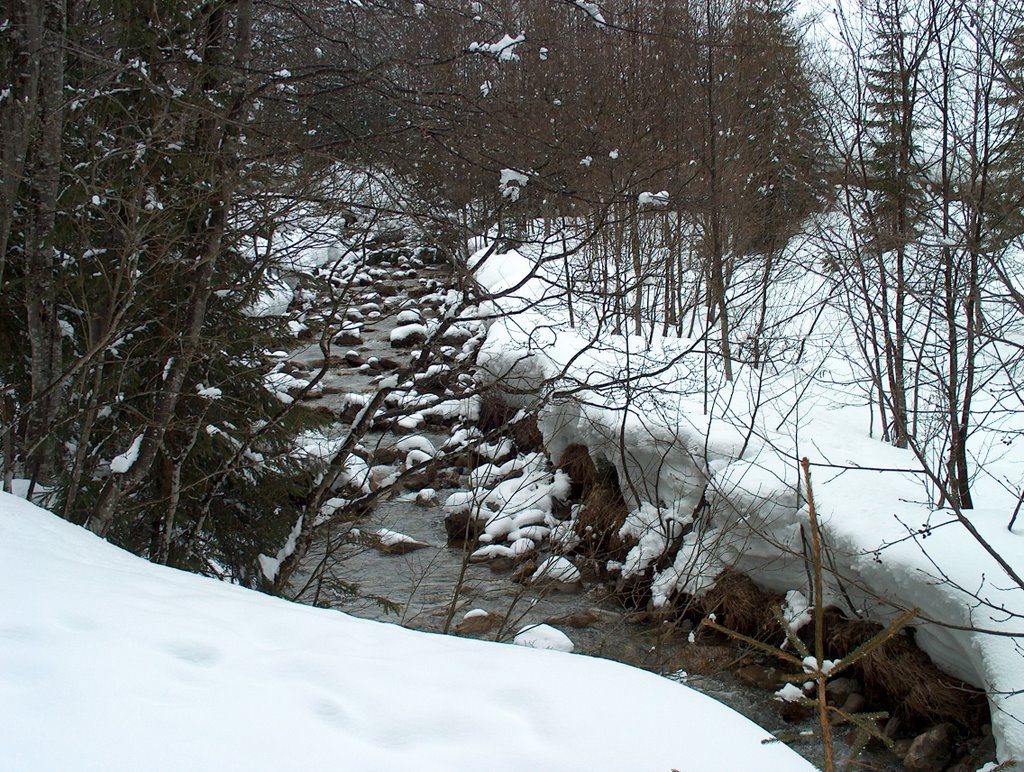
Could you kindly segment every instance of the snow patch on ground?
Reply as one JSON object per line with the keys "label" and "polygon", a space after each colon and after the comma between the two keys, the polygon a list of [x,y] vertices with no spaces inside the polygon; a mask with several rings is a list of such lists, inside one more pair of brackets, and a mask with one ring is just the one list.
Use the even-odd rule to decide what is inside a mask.
{"label": "snow patch on ground", "polygon": [[[811,770],[810,765],[781,743],[762,744],[768,733],[717,702],[669,680],[609,661],[416,632],[323,609],[296,605],[238,587],[145,562],[20,499],[0,493],[0,585],[6,590],[0,629],[0,754],[6,768],[24,770],[76,769],[131,770],[184,770],[335,768],[341,758],[347,768],[372,771],[411,769],[433,772],[487,768],[495,772],[526,770],[723,769]],[[608,710],[610,701],[630,705],[625,711]],[[672,717],[673,732],[664,732],[666,717]]]}

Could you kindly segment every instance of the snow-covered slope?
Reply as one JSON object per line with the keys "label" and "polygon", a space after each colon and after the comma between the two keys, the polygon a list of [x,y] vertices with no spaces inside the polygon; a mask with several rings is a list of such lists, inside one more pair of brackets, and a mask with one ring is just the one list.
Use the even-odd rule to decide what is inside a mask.
{"label": "snow-covered slope", "polygon": [[596,659],[426,634],[290,603],[186,573],[151,565],[20,499],[0,493],[0,758],[6,770],[279,770],[284,769],[417,770],[612,770],[811,769],[807,763],[782,744],[761,745],[767,733],[718,703],[683,686],[635,669]]}
{"label": "snow-covered slope", "polygon": [[[851,386],[857,379],[849,321],[841,310],[800,300],[821,293],[820,278],[799,276],[776,287],[793,339],[807,344],[803,362],[757,370],[737,364],[732,384],[704,360],[700,338],[612,335],[583,300],[575,302],[576,325],[569,322],[558,274],[561,265],[526,249],[504,253],[477,252],[476,279],[494,294],[495,317],[478,360],[492,380],[508,388],[510,401],[523,393],[551,394],[537,416],[547,449],[554,460],[571,443],[586,445],[590,453],[615,464],[634,513],[628,524],[639,541],[621,570],[638,572],[648,567],[670,541],[665,532],[690,522],[701,501],[709,504],[670,566],[652,578],[654,605],[668,604],[675,593],[701,594],[724,567],[737,567],[771,590],[809,592],[801,536],[809,518],[801,491],[799,458],[810,458],[817,509],[831,560],[826,600],[884,624],[894,616],[894,608],[921,609],[915,640],[941,668],[987,691],[1000,761],[1024,758],[1024,593],[951,512],[930,503],[920,464],[912,453],[869,436],[872,408]],[[1005,529],[1017,496],[992,481],[1021,479],[1020,455],[984,446],[976,454],[985,464],[974,484],[976,508],[967,513],[973,527],[1018,573],[1024,565],[1024,533]],[[997,427],[1010,439],[1024,430],[1016,413]],[[818,325],[811,336],[808,316]]]}

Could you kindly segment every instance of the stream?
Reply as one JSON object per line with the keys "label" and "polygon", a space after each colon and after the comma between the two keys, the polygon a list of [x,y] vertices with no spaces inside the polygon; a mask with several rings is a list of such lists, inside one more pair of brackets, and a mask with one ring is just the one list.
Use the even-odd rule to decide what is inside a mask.
{"label": "stream", "polygon": [[[434,497],[418,502],[416,490],[403,490],[377,504],[371,513],[356,523],[322,525],[315,544],[291,584],[292,595],[301,602],[336,609],[355,616],[400,624],[419,631],[459,633],[488,640],[509,642],[524,626],[549,623],[570,637],[576,654],[604,657],[653,671],[714,697],[773,733],[804,734],[815,729],[812,719],[788,724],[781,718],[771,691],[741,682],[733,673],[741,666],[763,661],[710,632],[693,637],[689,628],[659,627],[621,604],[604,582],[584,572],[581,590],[557,591],[513,582],[514,565],[505,558],[481,563],[467,562],[469,548],[449,544],[441,504],[455,490],[453,473],[442,476]],[[381,370],[374,360],[407,365],[411,349],[391,345],[400,310],[419,312],[424,323],[444,312],[439,300],[449,282],[445,270],[410,259],[408,251],[394,250],[394,258],[378,259],[368,272],[371,282],[360,288],[348,318],[359,325],[358,336],[330,346],[333,365],[321,382],[322,391],[307,403],[340,415],[351,409],[350,393],[371,394]],[[364,438],[366,448],[385,448],[414,433],[439,449],[451,437],[448,427],[426,425],[407,431],[373,433]],[[378,540],[365,538],[381,529],[397,532],[421,543],[417,549],[399,554],[382,548]],[[881,749],[860,754],[858,769],[901,770],[897,758]],[[291,362],[312,371],[323,353],[314,345],[292,351]],[[794,748],[820,767],[822,763],[820,742],[794,744]],[[488,624],[459,628],[467,613],[478,608],[488,612]],[[835,731],[839,759],[849,753],[844,731]]]}

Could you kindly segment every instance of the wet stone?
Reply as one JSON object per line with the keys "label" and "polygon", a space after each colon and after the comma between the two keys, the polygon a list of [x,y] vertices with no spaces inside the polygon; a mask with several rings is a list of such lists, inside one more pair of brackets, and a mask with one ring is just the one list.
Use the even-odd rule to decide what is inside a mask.
{"label": "wet stone", "polygon": [[450,544],[461,544],[474,541],[482,530],[480,521],[468,511],[449,513],[443,520]]}
{"label": "wet stone", "polygon": [[810,705],[796,701],[778,700],[777,705],[780,717],[788,723],[797,723],[805,721],[813,716],[815,712],[814,707]]}
{"label": "wet stone", "polygon": [[453,628],[456,635],[465,636],[477,636],[487,632],[494,628],[498,624],[498,619],[495,615],[488,613],[466,617]]}
{"label": "wet stone", "polygon": [[757,688],[775,691],[784,684],[784,674],[776,668],[757,664],[750,664],[735,670],[735,677],[742,683]]}
{"label": "wet stone", "polygon": [[932,728],[914,738],[904,758],[904,767],[909,772],[934,772],[945,769],[951,760],[951,752],[955,729],[951,724],[943,723]]}
{"label": "wet stone", "polygon": [[828,681],[826,688],[829,704],[835,706],[841,706],[846,702],[850,695],[860,690],[860,684],[856,679],[847,677],[839,677]]}
{"label": "wet stone", "polygon": [[583,611],[547,619],[544,623],[556,626],[564,626],[576,628],[584,628],[591,627],[599,621],[600,617],[595,611]]}
{"label": "wet stone", "polygon": [[854,714],[862,712],[865,708],[867,703],[866,698],[858,692],[852,692],[842,704],[840,709],[847,714]]}

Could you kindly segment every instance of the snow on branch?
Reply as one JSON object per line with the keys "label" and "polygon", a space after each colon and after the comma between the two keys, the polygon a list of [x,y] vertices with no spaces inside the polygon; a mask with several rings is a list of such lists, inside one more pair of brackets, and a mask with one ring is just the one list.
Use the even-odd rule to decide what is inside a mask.
{"label": "snow on branch", "polygon": [[600,10],[599,6],[595,3],[584,0],[573,0],[573,5],[580,9],[590,16],[596,26],[603,27],[608,25]]}
{"label": "snow on branch", "polygon": [[638,203],[640,207],[646,207],[661,208],[667,206],[669,202],[669,194],[667,190],[663,190],[655,193],[651,192],[643,192],[638,195]]}
{"label": "snow on branch", "polygon": [[491,43],[472,42],[468,47],[468,52],[491,56],[501,62],[519,61],[519,56],[515,52],[515,48],[526,41],[525,34],[521,33],[514,39],[506,33],[498,42]]}
{"label": "snow on branch", "polygon": [[506,168],[502,170],[499,185],[499,190],[502,196],[512,202],[518,201],[522,190],[528,183],[528,176],[513,169]]}
{"label": "snow on branch", "polygon": [[134,439],[128,450],[112,459],[110,463],[110,471],[114,474],[124,474],[128,472],[137,461],[144,435],[140,434],[134,438]]}

